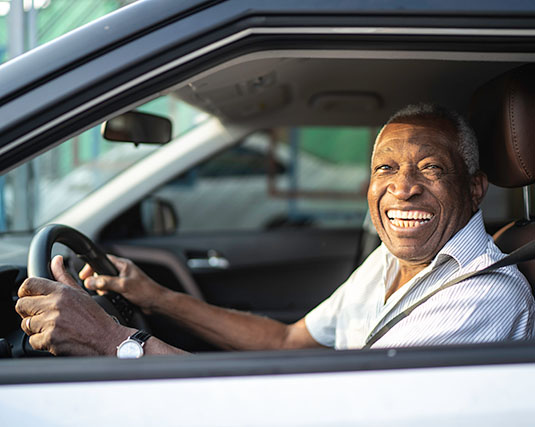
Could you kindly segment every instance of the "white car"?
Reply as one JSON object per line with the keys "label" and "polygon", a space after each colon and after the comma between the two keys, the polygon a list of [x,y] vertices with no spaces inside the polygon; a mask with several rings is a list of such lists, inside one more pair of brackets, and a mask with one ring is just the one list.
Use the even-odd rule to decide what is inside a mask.
{"label": "white car", "polygon": [[[109,252],[131,258],[159,283],[221,306],[263,314],[288,323],[298,319],[333,292],[379,242],[367,219],[366,191],[372,143],[381,125],[399,108],[418,101],[437,102],[474,117],[482,114],[472,95],[488,81],[535,62],[535,6],[534,2],[462,1],[307,1],[251,0],[201,1],[145,0],[134,3],[0,67],[0,339],[0,411],[3,425],[204,425],[249,426],[532,425],[535,413],[530,391],[535,380],[535,346],[532,342],[498,343],[484,345],[337,351],[222,352],[160,317],[144,318],[158,338],[197,354],[136,359],[43,357],[29,347],[14,309],[16,290],[27,274],[29,246],[35,231],[46,224],[63,224],[80,231]],[[493,186],[482,209],[489,233],[512,220],[534,214],[529,201],[535,177],[525,179],[523,192]],[[64,253],[74,271],[84,263],[70,249],[57,245],[51,251]],[[492,158],[495,148],[481,143],[482,156]],[[51,259],[50,246],[38,258]],[[127,122],[128,112],[144,112]]]}

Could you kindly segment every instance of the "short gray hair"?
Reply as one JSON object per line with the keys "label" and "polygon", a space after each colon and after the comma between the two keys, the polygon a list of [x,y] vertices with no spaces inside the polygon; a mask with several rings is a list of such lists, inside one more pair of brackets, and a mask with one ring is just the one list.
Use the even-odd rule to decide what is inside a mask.
{"label": "short gray hair", "polygon": [[[479,168],[479,155],[477,139],[473,130],[467,122],[461,115],[454,111],[435,104],[421,103],[406,106],[391,116],[385,125],[385,128],[388,124],[398,122],[402,119],[428,117],[444,119],[452,123],[457,131],[458,141],[458,150],[466,165],[470,175],[473,175]],[[384,126],[376,140],[376,143],[384,128]]]}

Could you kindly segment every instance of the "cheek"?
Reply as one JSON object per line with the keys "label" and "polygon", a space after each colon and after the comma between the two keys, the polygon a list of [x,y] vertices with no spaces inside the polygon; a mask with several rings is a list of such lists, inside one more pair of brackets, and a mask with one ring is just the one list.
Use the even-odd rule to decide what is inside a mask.
{"label": "cheek", "polygon": [[457,216],[459,212],[467,209],[471,210],[472,204],[470,194],[466,191],[462,190],[464,183],[455,182],[451,182],[446,185],[441,186],[437,194],[440,194],[439,198],[446,212],[449,212],[453,215]]}
{"label": "cheek", "polygon": [[369,214],[373,224],[377,230],[381,230],[382,222],[380,216],[380,212],[379,205],[381,197],[384,192],[384,186],[379,183],[375,181],[371,181],[369,186],[367,195]]}
{"label": "cheek", "polygon": [[367,195],[368,203],[370,206],[376,204],[379,199],[382,192],[381,184],[375,180],[372,179],[369,184],[368,189]]}
{"label": "cheek", "polygon": [[369,210],[372,214],[377,211],[377,205],[380,198],[380,193],[378,187],[378,185],[374,182],[370,182],[370,184],[368,188],[367,196],[368,206]]}

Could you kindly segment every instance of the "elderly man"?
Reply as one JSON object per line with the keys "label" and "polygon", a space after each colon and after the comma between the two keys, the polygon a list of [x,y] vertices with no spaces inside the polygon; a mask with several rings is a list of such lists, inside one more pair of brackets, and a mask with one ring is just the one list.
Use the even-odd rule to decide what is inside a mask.
{"label": "elderly man", "polygon": [[[306,348],[325,346],[341,349],[360,348],[388,321],[454,277],[488,266],[503,256],[485,232],[479,205],[487,190],[487,178],[478,168],[477,144],[472,131],[457,114],[436,106],[419,105],[407,107],[393,116],[378,135],[372,157],[368,202],[372,220],[383,243],[333,295],[295,324],[288,325],[266,318],[213,306],[161,286],[150,279],[128,260],[111,258],[121,273],[119,277],[95,276],[87,265],[80,274],[87,288],[99,291],[117,291],[148,314],[155,313],[166,315],[208,341],[222,348],[237,350]],[[534,303],[528,283],[515,267],[504,267],[493,274],[471,278],[437,293],[388,331],[372,347],[475,343],[532,338]],[[136,355],[177,353],[182,352],[155,338],[118,324],[99,307],[74,281],[65,271],[60,256],[52,261],[52,270],[59,283],[39,278],[28,278],[20,288],[17,311],[23,317],[22,326],[34,348],[48,350],[55,354],[91,355],[98,354],[129,356],[128,344]]]}

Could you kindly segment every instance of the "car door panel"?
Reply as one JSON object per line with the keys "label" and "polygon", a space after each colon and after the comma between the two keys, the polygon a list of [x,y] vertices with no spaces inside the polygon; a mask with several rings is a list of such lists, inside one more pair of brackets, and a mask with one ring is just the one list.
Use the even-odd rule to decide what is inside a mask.
{"label": "car door panel", "polygon": [[[209,235],[196,235],[152,237],[102,242],[110,251],[130,258],[146,270],[154,279],[171,288],[191,293],[213,304],[269,315],[287,322],[295,321],[333,292],[351,273],[358,255],[360,231],[352,230],[297,230],[245,233],[225,233]],[[192,286],[182,283],[185,277],[173,263],[185,267],[189,258],[199,259],[202,254],[207,254],[212,251],[216,252],[228,261],[228,268],[197,268],[189,271],[198,290],[191,292]]]}

